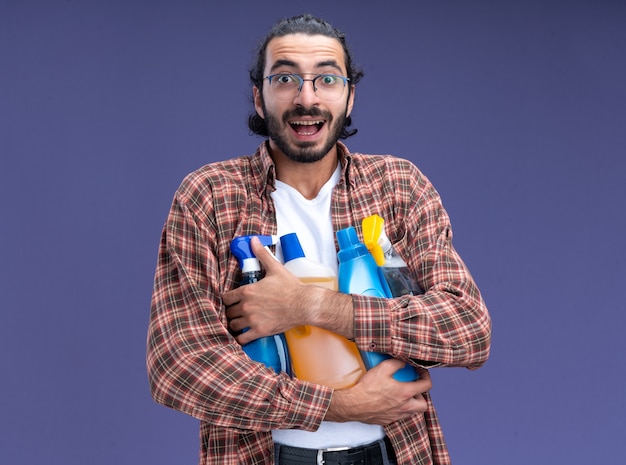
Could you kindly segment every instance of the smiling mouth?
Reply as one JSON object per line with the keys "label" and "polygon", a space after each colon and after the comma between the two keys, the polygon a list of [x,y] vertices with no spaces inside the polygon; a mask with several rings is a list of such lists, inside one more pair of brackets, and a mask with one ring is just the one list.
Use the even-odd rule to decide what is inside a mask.
{"label": "smiling mouth", "polygon": [[318,133],[321,129],[325,122],[324,120],[302,120],[300,121],[293,121],[289,123],[292,128],[298,135],[305,136],[310,136]]}

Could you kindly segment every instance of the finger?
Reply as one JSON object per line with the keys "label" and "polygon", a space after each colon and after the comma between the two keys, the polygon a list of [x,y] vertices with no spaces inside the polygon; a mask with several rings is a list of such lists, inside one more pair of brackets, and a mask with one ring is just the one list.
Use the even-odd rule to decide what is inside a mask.
{"label": "finger", "polygon": [[413,392],[415,393],[414,396],[416,398],[429,391],[432,387],[432,383],[429,372],[420,373],[420,377],[416,380],[405,384],[410,384]]}
{"label": "finger", "polygon": [[247,325],[244,319],[245,318],[234,318],[229,321],[228,325],[231,330],[237,333],[241,331],[247,327]]}
{"label": "finger", "polygon": [[432,380],[430,374],[430,373],[427,369],[419,368],[418,369],[419,375],[419,379],[415,382],[419,382],[422,387],[425,389],[421,392],[426,392],[432,388]]}
{"label": "finger", "polygon": [[256,237],[252,237],[250,243],[252,251],[257,258],[265,269],[269,273],[274,267],[279,265],[279,263],[275,256],[267,249],[261,244],[260,240]]}
{"label": "finger", "polygon": [[429,371],[426,369],[417,367],[416,370],[417,370],[419,375],[419,379],[426,380],[431,380],[431,376]]}
{"label": "finger", "polygon": [[240,294],[241,292],[240,288],[237,288],[232,290],[224,292],[222,295],[222,303],[227,307],[231,306],[235,304],[241,300]]}
{"label": "finger", "polygon": [[415,396],[416,405],[416,409],[418,413],[423,413],[428,410],[428,403],[426,399],[423,395],[419,394],[421,395]]}
{"label": "finger", "polygon": [[396,372],[401,369],[405,366],[405,362],[392,358],[390,358],[383,361],[372,369],[378,368],[383,375],[390,377]]}
{"label": "finger", "polygon": [[242,346],[248,343],[253,341],[258,338],[255,334],[253,330],[247,330],[236,336],[236,338],[237,342]]}
{"label": "finger", "polygon": [[226,306],[225,310],[225,314],[227,319],[230,320],[237,318],[239,316],[241,316],[235,303],[234,305]]}
{"label": "finger", "polygon": [[245,316],[244,308],[240,301],[238,300],[225,307],[225,313],[226,317],[230,320],[244,316]]}

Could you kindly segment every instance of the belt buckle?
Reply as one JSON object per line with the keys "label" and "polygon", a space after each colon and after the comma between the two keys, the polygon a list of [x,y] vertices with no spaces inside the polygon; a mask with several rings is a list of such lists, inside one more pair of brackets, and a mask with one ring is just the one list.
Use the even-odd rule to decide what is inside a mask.
{"label": "belt buckle", "polygon": [[325,461],[323,457],[323,454],[327,452],[334,452],[345,451],[350,449],[350,447],[330,447],[332,448],[319,449],[317,453],[317,457],[316,460],[317,465],[324,465]]}

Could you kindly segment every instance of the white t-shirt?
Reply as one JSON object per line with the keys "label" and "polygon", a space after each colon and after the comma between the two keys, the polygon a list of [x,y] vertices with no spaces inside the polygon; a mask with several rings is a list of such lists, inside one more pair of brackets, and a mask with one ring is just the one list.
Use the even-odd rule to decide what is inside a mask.
{"label": "white t-shirt", "polygon": [[[295,232],[307,258],[329,266],[337,272],[337,260],[330,209],[332,192],[341,175],[341,167],[338,163],[337,168],[327,183],[322,187],[317,197],[311,200],[306,199],[295,189],[280,181],[276,181],[276,189],[271,195],[274,202],[279,236]],[[316,432],[309,432],[295,429],[291,430],[276,430],[272,432],[274,442],[289,446],[319,449],[333,447],[353,447],[373,442],[384,437],[384,429],[380,426],[354,422],[341,423],[324,421]],[[279,243],[276,249],[276,257],[283,263],[282,251]]]}

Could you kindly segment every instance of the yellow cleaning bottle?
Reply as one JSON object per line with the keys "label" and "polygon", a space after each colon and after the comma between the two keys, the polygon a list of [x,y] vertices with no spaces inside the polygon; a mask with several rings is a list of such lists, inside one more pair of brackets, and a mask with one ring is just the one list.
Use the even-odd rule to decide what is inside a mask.
{"label": "yellow cleaning bottle", "polygon": [[[355,343],[338,334],[313,326],[300,326],[285,332],[291,365],[292,373],[296,378],[339,389],[352,387],[366,371],[361,355]],[[303,282],[308,284],[321,286],[337,291],[337,278],[334,269],[306,258],[296,234],[292,233],[280,237],[285,267]]]}

